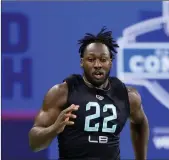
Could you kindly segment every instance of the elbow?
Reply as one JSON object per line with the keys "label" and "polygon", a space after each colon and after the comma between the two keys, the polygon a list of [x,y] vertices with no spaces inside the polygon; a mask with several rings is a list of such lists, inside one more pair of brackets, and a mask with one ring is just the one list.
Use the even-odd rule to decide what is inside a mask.
{"label": "elbow", "polygon": [[32,133],[32,130],[31,130],[28,135],[29,141],[29,146],[30,148],[33,152],[37,152],[41,150],[42,149],[39,149],[38,145],[34,142],[36,142],[34,139],[34,137]]}
{"label": "elbow", "polygon": [[42,151],[40,150],[44,150],[42,148],[38,148],[33,146],[30,146],[31,150],[36,153],[37,152]]}
{"label": "elbow", "polygon": [[46,146],[42,147],[44,146],[37,147],[39,146],[35,146],[30,144],[30,147],[33,152],[38,152],[43,150],[47,148]]}
{"label": "elbow", "polygon": [[39,145],[35,144],[30,140],[29,139],[29,144],[30,148],[33,152],[37,152],[41,151],[45,149],[45,147],[40,147]]}
{"label": "elbow", "polygon": [[29,145],[31,150],[34,152],[38,152],[42,149],[40,149],[36,146],[30,141],[29,140]]}
{"label": "elbow", "polygon": [[40,150],[32,145],[30,145],[30,147],[32,151],[32,152],[36,152],[40,151]]}
{"label": "elbow", "polygon": [[28,135],[29,139],[29,145],[30,149],[34,152],[38,152],[43,150],[47,148],[45,145],[40,145],[42,144],[38,143],[37,139],[35,139],[35,138],[31,131],[30,131]]}
{"label": "elbow", "polygon": [[33,152],[37,152],[37,149],[34,143],[34,141],[32,137],[31,130],[28,135],[29,139],[29,146],[30,148]]}
{"label": "elbow", "polygon": [[144,115],[143,117],[136,120],[135,121],[131,120],[130,123],[130,128],[135,131],[139,132],[142,131],[147,132],[148,131],[149,133],[149,125],[147,117]]}

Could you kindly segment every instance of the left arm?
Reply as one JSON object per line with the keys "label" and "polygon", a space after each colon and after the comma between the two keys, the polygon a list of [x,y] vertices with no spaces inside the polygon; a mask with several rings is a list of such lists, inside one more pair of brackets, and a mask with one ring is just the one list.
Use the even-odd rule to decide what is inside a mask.
{"label": "left arm", "polygon": [[147,158],[147,153],[149,134],[149,127],[148,120],[146,116],[142,107],[141,97],[137,91],[134,88],[128,87],[127,86],[129,99],[130,107],[130,123],[131,137],[134,150],[136,160],[146,160]]}

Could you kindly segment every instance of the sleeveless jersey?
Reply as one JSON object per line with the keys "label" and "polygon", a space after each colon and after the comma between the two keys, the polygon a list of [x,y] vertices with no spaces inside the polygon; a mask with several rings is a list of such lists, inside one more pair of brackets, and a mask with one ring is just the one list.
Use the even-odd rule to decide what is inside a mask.
{"label": "sleeveless jersey", "polygon": [[85,84],[81,75],[72,75],[65,80],[68,85],[68,93],[67,108],[72,104],[79,105],[79,110],[73,113],[77,115],[77,118],[73,121],[75,122],[73,126],[66,126],[63,132],[58,135],[59,150],[59,154],[60,160],[64,160],[68,159],[77,160],[120,160],[120,154],[119,137],[122,130],[130,114],[130,110],[127,90],[124,84],[118,79],[114,77],[110,77],[110,87],[108,91],[89,87]]}

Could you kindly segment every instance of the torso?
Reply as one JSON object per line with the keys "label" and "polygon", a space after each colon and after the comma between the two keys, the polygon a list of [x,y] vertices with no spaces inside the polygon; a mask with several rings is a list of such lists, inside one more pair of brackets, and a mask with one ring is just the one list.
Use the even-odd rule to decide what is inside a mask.
{"label": "torso", "polygon": [[125,87],[119,80],[115,78],[110,78],[111,86],[110,90],[105,91],[100,89],[90,88],[86,86],[80,74],[75,76],[67,79],[66,81],[68,84],[69,91],[68,98],[67,107],[72,104],[78,105],[80,106],[79,110],[75,113],[77,117],[75,121],[75,125],[70,127],[65,127],[65,130],[58,136],[59,146],[60,159],[88,159],[111,160],[119,160],[120,158],[119,139],[119,135],[125,124],[129,116],[130,110],[127,91]]}

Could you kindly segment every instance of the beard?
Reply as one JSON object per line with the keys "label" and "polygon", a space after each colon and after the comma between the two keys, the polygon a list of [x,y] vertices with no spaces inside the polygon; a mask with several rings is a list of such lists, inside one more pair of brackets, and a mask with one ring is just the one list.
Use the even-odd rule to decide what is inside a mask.
{"label": "beard", "polygon": [[88,82],[92,84],[93,86],[98,87],[99,87],[105,83],[108,78],[110,74],[110,71],[106,73],[103,79],[98,79],[98,80],[93,77],[92,78],[92,74],[91,76],[87,71],[84,70],[84,75]]}

